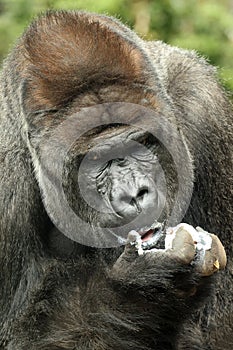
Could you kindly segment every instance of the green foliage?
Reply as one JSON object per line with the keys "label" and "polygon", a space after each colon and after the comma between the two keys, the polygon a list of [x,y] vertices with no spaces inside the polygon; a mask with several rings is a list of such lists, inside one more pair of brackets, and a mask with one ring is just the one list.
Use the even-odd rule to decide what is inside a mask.
{"label": "green foliage", "polygon": [[196,50],[206,57],[212,64],[221,67],[220,74],[227,88],[233,91],[233,6],[231,0],[130,0],[85,0],[37,0],[0,0],[0,60],[2,60],[15,40],[22,32],[24,28],[35,15],[47,9],[84,9],[95,12],[104,13],[116,16],[132,27],[140,34],[149,39],[157,39],[162,40],[177,46]]}

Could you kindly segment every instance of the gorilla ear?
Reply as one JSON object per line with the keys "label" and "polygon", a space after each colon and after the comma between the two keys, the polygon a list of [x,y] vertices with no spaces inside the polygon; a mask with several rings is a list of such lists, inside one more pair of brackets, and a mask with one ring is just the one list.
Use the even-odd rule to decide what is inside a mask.
{"label": "gorilla ear", "polygon": [[113,84],[115,82],[122,84],[136,83],[141,84],[145,83],[145,58],[139,48],[122,36],[122,33],[96,15],[92,15],[84,12],[67,12],[62,13],[51,12],[35,21],[24,34],[22,43],[25,54],[26,62],[26,77],[27,85],[26,94],[27,106],[29,111],[45,108],[51,108],[63,105],[83,91],[91,89],[103,85]]}

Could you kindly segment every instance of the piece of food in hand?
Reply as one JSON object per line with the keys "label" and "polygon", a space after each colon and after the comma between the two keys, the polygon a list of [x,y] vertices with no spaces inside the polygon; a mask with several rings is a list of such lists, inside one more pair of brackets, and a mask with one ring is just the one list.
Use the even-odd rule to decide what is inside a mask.
{"label": "piece of food in hand", "polygon": [[173,241],[176,236],[181,230],[189,233],[192,237],[196,250],[196,254],[195,258],[191,264],[195,264],[196,269],[204,276],[208,276],[221,269],[225,268],[227,261],[225,250],[221,242],[218,237],[214,234],[209,233],[198,226],[196,229],[192,226],[185,223],[181,223],[175,227],[166,229],[165,245],[165,249],[172,249]]}

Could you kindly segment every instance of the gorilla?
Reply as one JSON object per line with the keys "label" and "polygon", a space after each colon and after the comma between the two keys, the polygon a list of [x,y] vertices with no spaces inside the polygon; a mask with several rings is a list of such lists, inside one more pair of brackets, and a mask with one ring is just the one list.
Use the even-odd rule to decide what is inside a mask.
{"label": "gorilla", "polygon": [[0,348],[10,350],[108,350],[151,349],[232,350],[233,291],[232,178],[232,112],[230,103],[216,76],[216,70],[194,52],[173,47],[161,42],[145,42],[115,18],[79,11],[52,11],[40,16],[25,31],[4,63],[1,75],[0,164],[0,281],[1,298],[0,305]]}

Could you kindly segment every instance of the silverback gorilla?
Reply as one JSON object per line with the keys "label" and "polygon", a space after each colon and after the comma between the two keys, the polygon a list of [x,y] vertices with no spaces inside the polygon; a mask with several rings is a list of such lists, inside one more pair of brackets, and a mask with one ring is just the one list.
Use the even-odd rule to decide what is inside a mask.
{"label": "silverback gorilla", "polygon": [[230,104],[217,80],[215,69],[194,53],[169,46],[161,42],[146,42],[117,20],[106,16],[81,12],[47,12],[30,25],[4,63],[1,77],[0,162],[0,290],[0,348],[10,350],[107,350],[152,349],[229,350],[233,348],[233,274],[232,197],[232,114]]}

